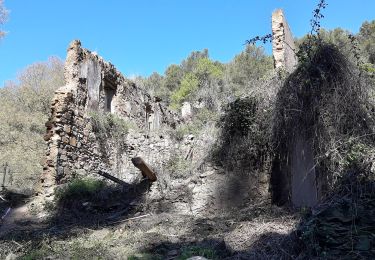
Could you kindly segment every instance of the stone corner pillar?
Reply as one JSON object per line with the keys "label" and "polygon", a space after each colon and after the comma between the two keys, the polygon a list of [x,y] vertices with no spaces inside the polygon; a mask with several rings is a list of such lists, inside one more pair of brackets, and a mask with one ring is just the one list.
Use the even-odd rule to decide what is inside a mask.
{"label": "stone corner pillar", "polygon": [[297,64],[297,58],[295,54],[296,47],[294,41],[293,36],[289,27],[282,9],[276,9],[272,14],[272,33],[273,37],[272,42],[272,49],[275,69],[283,69],[291,73],[295,68]]}

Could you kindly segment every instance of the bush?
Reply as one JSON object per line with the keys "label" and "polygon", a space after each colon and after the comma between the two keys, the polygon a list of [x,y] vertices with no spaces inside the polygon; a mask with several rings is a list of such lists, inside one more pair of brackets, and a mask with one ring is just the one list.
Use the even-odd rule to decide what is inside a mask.
{"label": "bush", "polygon": [[61,202],[65,202],[83,200],[89,199],[91,200],[95,198],[100,192],[102,190],[106,187],[106,183],[100,180],[88,178],[82,179],[78,178],[73,180],[73,181],[62,188],[61,188],[56,191],[55,199]]}
{"label": "bush", "polygon": [[213,153],[213,159],[218,163],[228,168],[247,172],[268,169],[270,162],[270,158],[272,153],[271,140],[271,131],[272,127],[271,120],[272,115],[271,110],[261,108],[260,101],[254,96],[241,98],[227,105],[225,110],[218,123],[221,129],[221,133]]}
{"label": "bush", "polygon": [[198,83],[199,85],[198,79],[194,74],[190,73],[189,73],[184,76],[184,77],[181,82],[179,87],[176,91],[175,90],[171,96],[172,103],[171,106],[172,109],[178,109],[181,105],[182,102],[192,93],[196,90],[198,89]]}
{"label": "bush", "polygon": [[255,98],[251,97],[247,97],[242,99],[238,99],[228,105],[224,112],[223,116],[220,119],[220,123],[223,129],[222,136],[225,142],[227,142],[232,138],[236,136],[246,136],[249,132],[254,123],[255,119],[256,107],[256,102]]}
{"label": "bush", "polygon": [[201,131],[205,125],[206,125],[210,122],[216,122],[218,117],[218,116],[217,112],[212,111],[206,108],[201,108],[193,117],[192,121],[189,122],[185,124],[178,125],[176,129],[172,130],[170,134],[174,139],[180,142],[184,139],[185,136],[189,134],[198,135]]}
{"label": "bush", "polygon": [[101,113],[93,112],[90,114],[93,131],[95,134],[96,132],[97,137],[105,139],[108,137],[116,138],[117,139],[122,137],[126,135],[128,132],[131,126],[129,123],[115,115],[110,113]]}
{"label": "bush", "polygon": [[172,156],[168,161],[166,167],[169,172],[170,172],[171,176],[176,177],[186,177],[186,175],[188,172],[190,168],[190,163],[181,156],[179,155],[174,155],[176,156]]}
{"label": "bush", "polygon": [[13,175],[13,183],[7,187],[18,191],[32,188],[35,183],[37,183],[42,172],[42,168],[38,161],[45,155],[45,142],[43,139],[46,129],[44,125],[47,120],[50,113],[50,104],[55,91],[59,87],[64,85],[64,77],[63,62],[56,58],[51,58],[46,62],[36,63],[29,66],[19,73],[17,79],[8,82],[0,87],[0,165],[7,162]]}

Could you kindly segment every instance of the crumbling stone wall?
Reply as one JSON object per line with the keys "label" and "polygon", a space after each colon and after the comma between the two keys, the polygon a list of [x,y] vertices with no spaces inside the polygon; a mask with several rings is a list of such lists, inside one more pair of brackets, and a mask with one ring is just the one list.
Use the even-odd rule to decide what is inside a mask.
{"label": "crumbling stone wall", "polygon": [[[295,206],[299,207],[308,206],[314,206],[318,201],[317,181],[316,176],[312,140],[310,140],[300,133],[297,133],[294,137],[290,154],[281,162],[278,161],[274,163],[272,176],[273,196],[273,200],[279,204],[283,204],[290,202]],[[283,69],[290,73],[295,70],[297,63],[297,58],[295,54],[295,46],[292,34],[282,10],[279,9],[272,13],[273,53],[275,69]],[[283,131],[289,131],[287,128]],[[282,152],[287,153],[287,151]]]}
{"label": "crumbling stone wall", "polygon": [[295,68],[297,64],[297,59],[295,53],[295,49],[296,49],[293,37],[283,12],[281,9],[278,9],[272,13],[272,36],[273,34],[272,46],[274,61],[274,65],[276,69],[284,69],[289,72],[292,72]]}
{"label": "crumbling stone wall", "polygon": [[[145,154],[146,160],[151,159],[151,163],[158,160],[152,158],[151,154],[163,154],[163,146],[166,150],[169,145],[167,140],[159,136],[151,138],[146,132],[163,127],[174,127],[179,120],[177,116],[166,109],[157,99],[153,99],[146,92],[139,88],[131,81],[127,79],[110,63],[104,61],[100,56],[81,47],[81,42],[76,40],[71,43],[68,49],[65,67],[65,73],[66,85],[57,90],[51,105],[51,117],[46,124],[47,130],[45,137],[48,147],[41,180],[41,192],[49,194],[53,192],[53,187],[57,184],[64,183],[76,175],[85,175],[94,173],[101,169],[121,177],[131,171],[130,160],[132,155]],[[136,126],[137,133],[130,131],[128,141],[124,141],[119,144],[118,140],[105,140],[106,151],[100,150],[101,142],[93,131],[89,113],[112,113],[128,122],[130,122]],[[132,144],[129,140],[140,140],[148,146],[139,146]]]}

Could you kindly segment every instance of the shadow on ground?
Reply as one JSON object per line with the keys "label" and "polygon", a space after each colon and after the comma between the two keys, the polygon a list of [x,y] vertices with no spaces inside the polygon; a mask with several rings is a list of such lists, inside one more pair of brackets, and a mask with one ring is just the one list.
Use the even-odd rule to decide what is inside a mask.
{"label": "shadow on ground", "polygon": [[[225,240],[221,239],[203,239],[198,241],[177,243],[165,242],[161,242],[150,245],[145,251],[147,254],[152,256],[152,259],[186,259],[195,256],[201,256],[210,259],[259,259],[296,259],[300,254],[301,248],[294,233],[286,235],[271,232],[263,234],[259,239],[253,241],[253,244],[244,249],[238,250],[232,248],[226,244]],[[141,256],[137,259],[143,259]]]}
{"label": "shadow on ground", "polygon": [[33,204],[28,205],[30,213],[18,219],[12,221],[12,212],[16,211],[18,207],[25,207],[25,203],[28,198],[23,195],[9,192],[3,196],[6,201],[0,201],[1,215],[2,217],[7,209],[11,208],[11,212],[0,221],[0,231],[2,227],[11,222],[15,224],[15,228],[6,232],[0,232],[0,238],[0,239],[21,242],[26,242],[30,240],[34,242],[41,240],[46,236],[51,236],[61,238],[68,237],[74,235],[77,229],[87,228],[94,229],[105,226],[112,226],[128,218],[132,217],[141,210],[144,202],[144,196],[151,185],[147,179],[137,184],[124,186],[114,185],[107,185],[91,196],[84,196],[73,199],[61,200],[57,200],[46,204],[45,207],[50,211],[51,215],[41,221],[35,216],[32,208]]}

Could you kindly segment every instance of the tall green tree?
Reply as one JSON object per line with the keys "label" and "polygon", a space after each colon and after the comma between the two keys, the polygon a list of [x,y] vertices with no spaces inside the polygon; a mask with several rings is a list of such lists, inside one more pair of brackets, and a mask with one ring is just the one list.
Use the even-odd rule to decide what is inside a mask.
{"label": "tall green tree", "polygon": [[253,45],[247,45],[245,50],[239,54],[234,57],[233,61],[228,64],[226,70],[225,74],[226,84],[226,91],[231,95],[237,96],[247,92],[249,87],[252,87],[252,83],[261,79],[270,72],[273,68],[273,61],[271,56],[266,55],[263,48],[257,47]]}
{"label": "tall green tree", "polygon": [[220,85],[223,83],[224,65],[219,62],[212,61],[209,57],[208,51],[206,48],[205,50],[192,52],[187,59],[184,60],[180,66],[181,70],[174,66],[173,69],[174,78],[178,78],[182,74],[176,74],[182,72],[183,76],[177,87],[172,93],[171,98],[172,103],[170,107],[175,108],[181,107],[183,101],[188,101],[193,102],[197,101],[202,102],[208,107],[214,107],[217,102],[216,101],[220,91]]}
{"label": "tall green tree", "polygon": [[332,30],[330,30],[320,29],[320,34],[321,38],[325,41],[333,44],[337,46],[343,53],[348,54],[351,50],[352,49],[351,44],[349,38],[350,32],[341,28],[336,28]]}
{"label": "tall green tree", "polygon": [[209,58],[208,49],[204,49],[203,51],[193,51],[186,59],[182,61],[181,66],[181,67],[185,73],[187,73],[192,72],[192,71],[196,66],[199,60],[203,58]]}
{"label": "tall green tree", "polygon": [[173,91],[177,89],[180,84],[183,77],[184,73],[181,67],[181,66],[173,64],[166,69],[165,74],[165,86],[168,90]]}
{"label": "tall green tree", "polygon": [[172,103],[171,106],[174,110],[180,107],[183,101],[186,101],[188,97],[198,89],[199,83],[198,78],[192,73],[187,73],[182,80],[180,85],[178,89],[172,93],[171,98]]}

